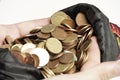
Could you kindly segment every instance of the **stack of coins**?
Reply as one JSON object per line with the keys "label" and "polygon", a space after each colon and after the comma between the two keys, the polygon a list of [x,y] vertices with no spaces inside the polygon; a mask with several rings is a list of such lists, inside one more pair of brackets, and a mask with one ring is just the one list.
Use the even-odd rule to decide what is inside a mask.
{"label": "stack of coins", "polygon": [[22,63],[26,64],[31,65],[39,69],[45,78],[48,78],[56,75],[67,74],[71,74],[80,71],[81,68],[83,64],[87,61],[88,57],[89,57],[87,52],[89,48],[91,43],[91,39],[90,39],[93,33],[93,30],[91,26],[87,21],[84,14],[82,13],[81,12],[76,15],[76,19],[74,20],[71,19],[70,16],[65,13],[61,11],[58,11],[51,16],[51,23],[47,25],[45,25],[41,28],[36,28],[30,31],[30,34],[27,35],[23,37],[17,39],[13,41],[7,36],[5,41],[5,45],[1,46],[4,47],[8,47],[10,50],[12,54],[16,58]]}

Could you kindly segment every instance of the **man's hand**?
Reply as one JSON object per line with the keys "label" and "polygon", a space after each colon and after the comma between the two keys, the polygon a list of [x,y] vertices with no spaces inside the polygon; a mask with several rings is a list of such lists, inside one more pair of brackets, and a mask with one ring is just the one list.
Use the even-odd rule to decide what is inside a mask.
{"label": "man's hand", "polygon": [[[92,44],[88,51],[89,56],[88,60],[82,67],[80,72],[73,74],[68,74],[56,76],[45,80],[108,80],[113,77],[118,76],[120,75],[120,61],[105,62],[103,63],[100,62],[100,51],[95,37],[92,37],[91,40],[92,40]],[[48,18],[44,19],[36,20],[28,21],[24,22],[10,25],[1,25],[0,28],[0,46],[1,46],[6,36],[6,35],[10,35],[13,39],[15,39],[19,37],[21,37],[29,33],[29,31],[36,27],[40,27],[42,26],[50,23],[50,19]]]}

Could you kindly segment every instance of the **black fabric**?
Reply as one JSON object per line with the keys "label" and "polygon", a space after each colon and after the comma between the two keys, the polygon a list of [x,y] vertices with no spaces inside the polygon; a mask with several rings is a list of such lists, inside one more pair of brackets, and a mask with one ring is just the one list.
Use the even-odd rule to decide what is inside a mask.
{"label": "black fabric", "polygon": [[[70,15],[72,19],[75,19],[77,13],[79,12],[83,12],[86,16],[88,20],[88,21],[92,26],[94,30],[94,33],[97,38],[98,43],[101,51],[101,58],[102,58],[101,60],[103,61],[116,60],[119,53],[119,50],[117,42],[115,37],[111,31],[109,25],[109,21],[108,19],[99,9],[92,5],[88,4],[84,4],[80,3],[82,4],[78,4],[67,8],[62,10],[63,11],[69,15]],[[22,64],[15,59],[10,53],[8,49],[0,49],[0,80],[39,80],[43,79],[43,77],[38,69],[34,68],[34,67],[23,64]]]}
{"label": "black fabric", "polygon": [[77,13],[81,12],[84,13],[88,21],[92,26],[94,30],[94,34],[97,38],[97,40],[101,53],[101,61],[109,61],[116,60],[118,56],[118,55],[120,52],[117,42],[116,38],[115,37],[110,28],[109,20],[108,19],[96,6],[89,4],[83,3],[79,3],[81,4],[77,4],[62,10],[60,11],[64,11],[67,14],[73,19],[75,20],[75,18],[77,14]]}
{"label": "black fabric", "polygon": [[43,79],[43,76],[41,75],[39,70],[33,67],[28,65],[22,64],[21,63],[17,61],[17,59],[12,56],[8,49],[0,49],[0,80],[39,80]]}

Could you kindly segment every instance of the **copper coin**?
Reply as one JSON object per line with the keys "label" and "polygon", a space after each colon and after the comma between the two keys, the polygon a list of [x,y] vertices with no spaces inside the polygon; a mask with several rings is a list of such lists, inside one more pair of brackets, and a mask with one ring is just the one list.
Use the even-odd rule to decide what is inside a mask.
{"label": "copper coin", "polygon": [[82,43],[81,49],[85,51],[87,51],[89,49],[91,41],[91,39],[86,40],[83,44]]}
{"label": "copper coin", "polygon": [[37,28],[33,29],[28,33],[33,34],[40,32],[41,29],[40,28]]}
{"label": "copper coin", "polygon": [[62,55],[59,59],[60,62],[66,64],[66,63],[70,63],[74,61],[74,55],[71,53],[66,53]]}
{"label": "copper coin", "polygon": [[51,31],[52,36],[60,40],[64,40],[67,36],[67,32],[63,29],[59,27],[55,27],[57,28],[52,32]]}
{"label": "copper coin", "polygon": [[75,24],[73,20],[71,19],[64,19],[61,23],[61,25],[63,25],[69,28],[75,28]]}
{"label": "copper coin", "polygon": [[21,55],[23,56],[23,60],[25,64],[31,65],[34,66],[34,60],[30,54],[26,53],[22,53]]}
{"label": "copper coin", "polygon": [[40,60],[38,56],[35,54],[31,54],[31,55],[34,60],[34,67],[38,67],[40,63],[40,61],[38,60]]}
{"label": "copper coin", "polygon": [[56,68],[58,66],[59,62],[57,59],[55,60],[50,60],[47,65],[50,69]]}
{"label": "copper coin", "polygon": [[20,51],[11,51],[11,53],[19,62],[23,63],[23,58]]}
{"label": "copper coin", "polygon": [[49,38],[51,35],[48,33],[46,33],[38,32],[37,35],[38,38],[45,39]]}
{"label": "copper coin", "polygon": [[50,56],[50,60],[54,60],[60,57],[65,53],[63,52],[58,53],[60,54],[51,54]]}

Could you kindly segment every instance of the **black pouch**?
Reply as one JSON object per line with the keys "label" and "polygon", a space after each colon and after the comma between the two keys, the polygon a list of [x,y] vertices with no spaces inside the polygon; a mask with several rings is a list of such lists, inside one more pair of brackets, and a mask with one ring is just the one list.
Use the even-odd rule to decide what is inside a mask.
{"label": "black pouch", "polygon": [[119,49],[117,41],[113,33],[110,28],[110,24],[108,18],[95,6],[90,4],[80,3],[81,4],[74,5],[65,9],[61,10],[63,11],[68,15],[74,20],[75,20],[75,18],[77,14],[77,13],[81,12],[84,13],[88,21],[92,26],[94,31],[94,35],[97,37],[97,41],[101,52],[101,61],[109,61],[116,60],[120,52],[120,49]]}
{"label": "black pouch", "polygon": [[[120,52],[120,50],[117,43],[116,39],[114,35],[110,29],[109,21],[107,17],[97,8],[94,6],[93,5],[80,3],[81,4],[77,4],[62,10],[63,11],[67,14],[73,19],[75,20],[75,18],[78,12],[83,12],[87,18],[88,21],[92,26],[94,30],[94,34],[97,38],[97,39],[101,53],[101,61],[107,61],[116,60]],[[10,53],[8,49],[0,49],[0,80],[39,80],[43,79],[43,77],[39,71],[39,70],[31,66],[30,66],[23,64],[22,64],[15,59]]]}

